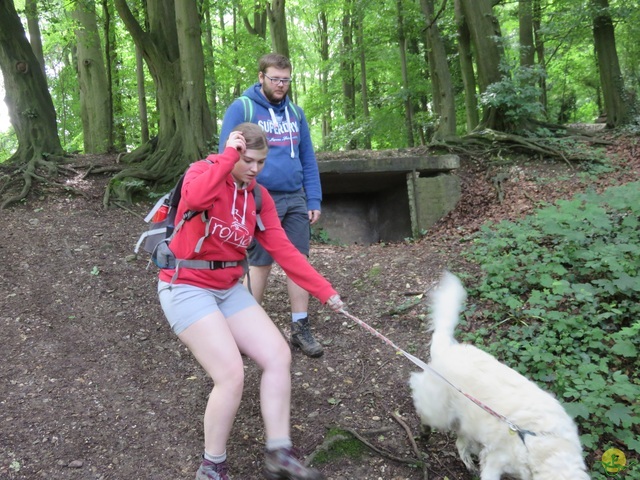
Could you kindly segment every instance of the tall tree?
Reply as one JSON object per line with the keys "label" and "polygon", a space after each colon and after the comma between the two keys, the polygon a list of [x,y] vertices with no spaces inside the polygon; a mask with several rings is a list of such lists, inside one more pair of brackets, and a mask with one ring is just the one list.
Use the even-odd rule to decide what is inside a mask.
{"label": "tall tree", "polygon": [[[355,73],[353,39],[353,0],[346,0],[343,2],[342,21],[342,51],[340,57],[340,65],[343,97],[344,115],[345,121],[348,125],[354,123],[356,118],[355,85]],[[351,136],[346,146],[347,149],[352,150],[357,147],[356,139]]]}
{"label": "tall tree", "polygon": [[9,165],[17,165],[23,184],[20,192],[5,199],[0,206],[3,208],[26,197],[34,181],[39,182],[48,182],[46,176],[54,173],[63,159],[64,153],[58,136],[55,110],[40,63],[34,54],[12,0],[0,0],[0,62],[6,93],[5,101],[8,107],[10,120],[18,140],[18,150],[5,162]]}
{"label": "tall tree", "polygon": [[520,64],[521,66],[530,67],[534,65],[535,55],[534,39],[533,16],[533,5],[532,0],[519,0],[518,8],[519,28],[519,44]]}
{"label": "tall tree", "polygon": [[458,38],[458,50],[462,80],[464,89],[464,98],[466,118],[466,126],[469,133],[479,124],[476,84],[472,52],[470,31],[463,13],[461,4],[461,0],[455,0],[455,21],[457,26]]}
{"label": "tall tree", "polygon": [[44,73],[45,70],[45,66],[42,42],[41,33],[39,23],[37,0],[25,0],[25,12],[27,19],[27,23],[29,34],[30,43],[33,51],[40,64]]}
{"label": "tall tree", "polygon": [[413,122],[413,106],[412,97],[410,93],[410,89],[407,60],[407,41],[405,33],[405,25],[403,0],[396,0],[398,36],[398,43],[400,56],[402,80],[402,85],[405,109],[405,123],[407,138],[407,144],[410,148],[414,146]]}
{"label": "tall tree", "polygon": [[285,56],[290,59],[287,31],[287,27],[285,7],[285,0],[271,0],[267,2],[267,14],[269,22],[272,50]]}
{"label": "tall tree", "polygon": [[[494,0],[460,0],[461,11],[469,30],[476,54],[475,58],[477,67],[479,93],[485,92],[490,85],[501,80],[500,64],[504,55],[499,24],[493,13]],[[482,120],[478,128],[490,128],[498,130],[506,130],[505,117],[499,107],[487,106],[484,110]]]}
{"label": "tall tree", "polygon": [[[329,63],[329,44],[328,21],[326,9],[322,4],[317,20],[319,35],[319,43],[318,48],[321,60],[320,73],[320,90],[323,98],[329,98],[328,91]],[[328,137],[331,132],[331,103],[328,101],[322,111],[322,133],[323,145],[325,144]]]}
{"label": "tall tree", "polygon": [[591,6],[593,10],[593,35],[606,114],[606,125],[611,128],[625,124],[629,121],[630,113],[629,104],[619,63],[616,46],[614,26],[609,9],[609,0],[591,0]]}
{"label": "tall tree", "polygon": [[370,116],[368,92],[366,56],[366,52],[364,40],[364,14],[362,2],[359,2],[357,6],[356,35],[356,43],[360,61],[360,74],[361,96],[363,119],[363,123],[365,127],[365,131],[363,141],[363,148],[368,149],[372,149],[371,137],[369,125],[370,121]]}
{"label": "tall tree", "polygon": [[111,109],[106,69],[102,54],[101,43],[96,20],[95,3],[91,0],[77,0],[75,4],[72,14],[77,23],[76,29],[77,61],[77,71],[80,89],[80,102],[83,131],[84,149],[85,153],[95,154],[104,153],[111,149]]}
{"label": "tall tree", "polygon": [[436,112],[438,116],[438,126],[433,139],[442,140],[456,135],[456,120],[455,101],[452,82],[444,44],[437,25],[438,18],[435,12],[433,0],[421,0],[421,7],[427,23],[426,34],[430,73],[433,89],[433,98]]}
{"label": "tall tree", "polygon": [[125,0],[115,0],[116,8],[132,38],[144,57],[156,87],[159,116],[158,136],[131,153],[123,157],[123,161],[133,165],[114,176],[105,194],[105,205],[109,202],[112,195],[129,203],[139,187],[139,182],[124,182],[126,178],[142,179],[160,184],[172,183],[191,162],[204,157],[210,149],[209,143],[212,137],[213,128],[206,98],[200,24],[195,0],[176,2],[169,0],[158,0],[148,3],[148,30],[144,30],[133,15]]}
{"label": "tall tree", "polygon": [[547,91],[546,78],[546,64],[545,45],[542,24],[542,9],[541,0],[533,0],[533,18],[532,18],[535,49],[539,66],[545,74],[540,76],[540,85],[541,97],[540,102],[543,108],[545,115],[548,119]]}

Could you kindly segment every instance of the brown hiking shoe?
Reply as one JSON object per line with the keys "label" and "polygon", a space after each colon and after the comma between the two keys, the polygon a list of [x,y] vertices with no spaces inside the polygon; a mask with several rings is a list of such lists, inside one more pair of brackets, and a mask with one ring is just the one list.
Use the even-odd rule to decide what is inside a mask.
{"label": "brown hiking shoe", "polygon": [[313,336],[310,329],[308,316],[296,322],[293,322],[291,326],[291,336],[290,340],[292,345],[300,348],[305,355],[312,357],[318,357],[323,355],[323,347]]}
{"label": "brown hiking shoe", "polygon": [[196,474],[195,480],[231,480],[231,478],[228,474],[228,468],[226,460],[220,463],[215,463],[203,458],[200,466]]}
{"label": "brown hiking shoe", "polygon": [[265,460],[264,476],[269,480],[287,479],[290,480],[324,480],[325,477],[318,471],[314,469],[306,467],[299,461],[293,448],[282,448],[271,451],[266,451]]}

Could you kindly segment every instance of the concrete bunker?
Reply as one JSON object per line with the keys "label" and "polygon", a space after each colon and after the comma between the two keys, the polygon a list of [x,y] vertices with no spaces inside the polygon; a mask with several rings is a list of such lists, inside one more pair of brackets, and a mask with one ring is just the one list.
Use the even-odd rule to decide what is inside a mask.
{"label": "concrete bunker", "polygon": [[323,211],[320,221],[314,227],[314,232],[323,231],[322,236],[342,244],[370,244],[382,241],[401,241],[408,238],[417,238],[436,222],[454,208],[460,197],[460,180],[452,171],[459,167],[459,157],[455,155],[432,156],[428,155],[404,154],[394,151],[378,152],[345,152],[344,156],[317,154],[323,190]]}

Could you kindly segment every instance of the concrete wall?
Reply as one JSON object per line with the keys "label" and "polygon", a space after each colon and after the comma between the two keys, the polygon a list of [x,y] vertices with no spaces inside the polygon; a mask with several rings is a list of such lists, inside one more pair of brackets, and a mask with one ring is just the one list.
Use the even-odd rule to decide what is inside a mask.
{"label": "concrete wall", "polygon": [[314,233],[322,239],[344,244],[368,244],[384,241],[395,242],[419,236],[441,218],[454,208],[460,198],[460,180],[451,172],[459,167],[459,158],[453,155],[430,156],[414,151],[407,154],[400,151],[360,152],[353,151],[335,155],[324,155],[324,159],[318,162],[323,192],[322,214],[319,222],[313,226]]}

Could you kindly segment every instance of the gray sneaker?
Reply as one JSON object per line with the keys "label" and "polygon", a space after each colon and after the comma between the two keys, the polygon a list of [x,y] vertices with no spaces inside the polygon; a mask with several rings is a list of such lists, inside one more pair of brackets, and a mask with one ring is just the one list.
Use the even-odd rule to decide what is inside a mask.
{"label": "gray sneaker", "polygon": [[314,469],[306,467],[298,460],[297,455],[293,448],[282,448],[271,451],[266,451],[265,458],[265,462],[264,475],[267,480],[278,480],[282,479],[295,480],[324,480],[325,477],[318,471]]}
{"label": "gray sneaker", "polygon": [[200,466],[196,473],[195,480],[231,480],[231,478],[228,474],[228,466],[226,461],[219,463],[215,463],[203,458]]}
{"label": "gray sneaker", "polygon": [[312,357],[318,357],[323,355],[323,347],[313,336],[310,329],[308,316],[296,322],[292,322],[291,329],[291,336],[290,340],[292,345],[300,348],[305,355]]}

